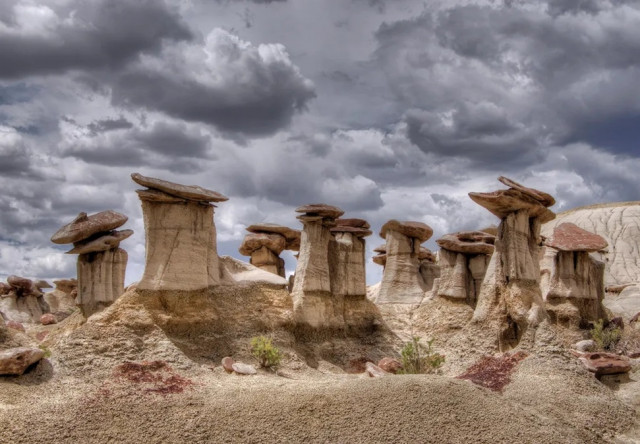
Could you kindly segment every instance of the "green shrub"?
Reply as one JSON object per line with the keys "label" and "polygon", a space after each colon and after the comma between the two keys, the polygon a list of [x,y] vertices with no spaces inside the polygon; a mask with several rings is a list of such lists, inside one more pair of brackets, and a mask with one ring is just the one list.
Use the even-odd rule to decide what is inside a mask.
{"label": "green shrub", "polygon": [[604,327],[604,321],[601,319],[595,323],[593,328],[591,331],[591,336],[596,344],[598,350],[613,350],[620,339],[622,335],[620,328],[614,326],[612,327]]}
{"label": "green shrub", "polygon": [[46,346],[42,344],[41,343],[38,347],[44,352],[44,358],[48,358],[51,357],[51,353],[50,349]]}
{"label": "green shrub", "polygon": [[277,367],[280,363],[282,356],[278,348],[272,345],[272,339],[262,336],[251,338],[251,351],[253,356],[258,360],[261,367],[268,368]]}
{"label": "green shrub", "polygon": [[429,340],[426,346],[420,343],[420,337],[412,337],[411,341],[407,342],[401,351],[403,369],[398,373],[409,374],[434,373],[440,368],[445,361],[445,356],[434,351],[433,345],[434,339]]}

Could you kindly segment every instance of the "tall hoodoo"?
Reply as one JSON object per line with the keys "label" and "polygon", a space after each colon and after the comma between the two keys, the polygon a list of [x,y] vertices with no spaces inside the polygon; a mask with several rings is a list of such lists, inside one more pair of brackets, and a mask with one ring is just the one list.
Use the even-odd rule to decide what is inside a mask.
{"label": "tall hoodoo", "polygon": [[372,234],[369,223],[361,219],[336,219],[337,225],[330,230],[336,240],[330,243],[331,253],[333,257],[331,261],[332,266],[331,274],[332,294],[346,297],[366,298],[365,251],[365,242],[364,238]]}
{"label": "tall hoodoo", "polygon": [[588,232],[571,223],[563,223],[555,227],[551,237],[545,241],[545,251],[541,264],[542,273],[541,286],[543,297],[547,304],[547,310],[555,321],[568,326],[579,327],[582,321],[595,321],[605,317],[602,301],[604,297],[604,263],[591,257],[589,253],[604,250],[608,245],[607,241],[599,235]]}
{"label": "tall hoodoo", "polygon": [[302,213],[297,218],[303,222],[300,244],[300,251],[296,269],[292,295],[295,313],[298,320],[313,327],[323,327],[341,323],[337,319],[341,314],[335,312],[332,297],[331,289],[330,242],[335,241],[330,229],[336,226],[336,219],[344,213],[340,208],[324,204],[312,204],[298,207],[295,212]]}
{"label": "tall hoodoo", "polygon": [[434,289],[434,295],[464,301],[471,306],[475,307],[480,288],[486,272],[489,261],[494,249],[495,236],[482,231],[472,231],[470,232],[460,232],[446,235],[436,241],[441,248],[439,255],[440,275],[436,282]]}
{"label": "tall hoodoo", "polygon": [[146,261],[144,274],[137,288],[156,290],[196,290],[219,284],[220,280],[219,260],[216,245],[216,231],[214,221],[214,205],[210,202],[222,202],[229,199],[219,193],[196,186],[182,185],[134,173],[130,176],[137,183],[149,189],[136,191],[142,203],[146,241]]}
{"label": "tall hoodoo", "polygon": [[299,251],[300,245],[301,232],[284,226],[269,223],[253,224],[246,229],[251,233],[246,235],[238,251],[243,255],[251,257],[250,262],[253,265],[266,271],[285,277],[285,273],[284,260],[278,256],[284,250]]}
{"label": "tall hoodoo", "polygon": [[386,240],[386,255],[384,271],[379,293],[375,303],[379,304],[396,303],[419,304],[429,289],[420,270],[421,258],[421,244],[431,237],[433,230],[426,224],[420,222],[389,220],[381,229],[380,236]]}
{"label": "tall hoodoo", "polygon": [[114,230],[124,224],[128,219],[125,215],[109,210],[89,216],[85,213],[81,213],[70,223],[64,226],[51,237],[52,242],[59,244],[73,243],[74,247],[66,254],[78,254],[77,268],[78,282],[76,303],[86,318],[108,306],[123,293],[125,274],[128,257],[126,251],[119,248],[120,242],[133,234],[133,230]]}
{"label": "tall hoodoo", "polygon": [[505,350],[516,346],[527,333],[530,327],[536,327],[546,316],[540,286],[540,271],[539,262],[541,243],[540,230],[541,224],[554,218],[555,214],[547,208],[555,203],[554,198],[546,193],[525,187],[507,178],[501,177],[498,180],[510,189],[486,193],[469,193],[471,199],[488,210],[501,219],[495,242],[495,251],[488,265],[486,275],[481,287],[474,315],[475,322],[497,321],[500,332],[500,349]]}

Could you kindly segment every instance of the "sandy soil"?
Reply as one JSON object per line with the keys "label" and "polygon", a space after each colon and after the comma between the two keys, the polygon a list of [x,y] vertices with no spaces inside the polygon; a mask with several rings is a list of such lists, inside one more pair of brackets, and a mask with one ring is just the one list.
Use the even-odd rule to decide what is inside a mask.
{"label": "sandy soil", "polygon": [[[373,331],[355,331],[338,336],[296,332],[283,314],[289,310],[287,294],[275,289],[235,288],[226,293],[157,294],[129,292],[103,313],[81,326],[75,315],[51,330],[43,344],[51,348],[51,356],[21,377],[0,377],[0,443],[119,443],[286,442],[375,443],[379,442],[470,443],[563,443],[640,442],[636,408],[640,407],[640,371],[633,371],[626,380],[597,381],[564,348],[550,341],[520,362],[504,390],[498,393],[456,378],[464,367],[485,353],[479,347],[485,342],[466,336],[456,323],[466,315],[443,305],[439,309],[446,322],[437,327],[448,362],[441,375],[388,376],[374,379],[362,374],[350,374],[364,359],[375,360],[398,351],[398,337],[383,328]],[[226,353],[245,362],[252,362],[246,346],[251,336],[269,332],[286,357],[278,374],[262,370],[256,376],[227,375],[218,363]],[[161,361],[142,367],[126,362]],[[249,312],[241,301],[250,299],[254,310]]]}

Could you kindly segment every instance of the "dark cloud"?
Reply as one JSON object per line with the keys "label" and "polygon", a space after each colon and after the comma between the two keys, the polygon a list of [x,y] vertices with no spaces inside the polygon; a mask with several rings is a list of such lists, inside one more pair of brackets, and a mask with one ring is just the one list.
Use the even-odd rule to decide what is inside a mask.
{"label": "dark cloud", "polygon": [[180,122],[173,123],[159,121],[147,127],[134,126],[124,119],[126,123],[105,119],[97,122],[110,122],[108,131],[95,132],[96,122],[92,122],[86,129],[70,121],[65,127],[64,138],[60,145],[61,153],[65,156],[70,156],[94,164],[117,166],[147,166],[171,169],[177,171],[199,171],[205,167],[201,160],[211,160],[214,156],[210,149],[210,136],[196,128]]}
{"label": "dark cloud", "polygon": [[112,100],[116,106],[139,107],[161,111],[177,118],[211,124],[224,133],[239,133],[250,136],[259,136],[271,134],[289,124],[294,114],[305,109],[307,102],[315,96],[313,84],[301,75],[298,69],[290,60],[283,46],[274,44],[253,46],[222,30],[217,29],[207,36],[204,46],[186,45],[168,48],[157,58],[148,58],[128,68],[114,81]]}
{"label": "dark cloud", "polygon": [[98,120],[91,123],[86,127],[91,131],[92,134],[102,133],[103,132],[121,129],[128,129],[133,128],[133,124],[122,116],[117,119],[108,119]]}
{"label": "dark cloud", "polygon": [[[5,7],[3,17],[8,17],[8,27],[0,31],[0,52],[2,56],[0,67],[0,78],[10,79],[33,75],[56,74],[75,69],[117,69],[143,52],[151,52],[159,49],[164,39],[180,40],[192,38],[191,32],[175,11],[168,7],[164,1],[148,0],[131,0],[114,2],[107,0],[76,0],[69,3],[31,5],[17,1],[11,10]],[[17,20],[13,8],[22,7],[21,20]]]}

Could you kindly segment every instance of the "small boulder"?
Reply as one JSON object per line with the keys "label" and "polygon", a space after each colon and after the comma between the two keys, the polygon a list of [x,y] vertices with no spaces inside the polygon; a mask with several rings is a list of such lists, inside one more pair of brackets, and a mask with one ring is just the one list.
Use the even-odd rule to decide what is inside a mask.
{"label": "small boulder", "polygon": [[371,377],[377,378],[378,377],[382,377],[388,375],[388,373],[376,365],[370,362],[365,363],[365,370],[367,374]]}
{"label": "small boulder", "polygon": [[631,365],[629,359],[626,357],[610,353],[585,353],[580,356],[579,359],[585,367],[597,377],[604,375],[626,373],[631,370]]}
{"label": "small boulder", "polygon": [[40,318],[40,321],[42,325],[47,325],[56,324],[57,320],[54,314],[50,313],[45,313],[47,314],[43,314]]}
{"label": "small boulder", "polygon": [[579,351],[584,352],[591,352],[595,350],[596,346],[595,341],[591,340],[583,340],[574,344],[574,348]]}
{"label": "small boulder", "polygon": [[386,372],[390,373],[395,374],[403,368],[402,363],[396,359],[388,357],[385,357],[378,362],[378,367]]}
{"label": "small boulder", "polygon": [[25,329],[22,323],[15,321],[7,321],[6,324],[7,327],[16,330],[23,332],[25,332]]}
{"label": "small boulder", "polygon": [[224,357],[221,362],[224,369],[227,373],[233,373],[234,369],[233,368],[234,360],[230,357]]}
{"label": "small boulder", "polygon": [[232,368],[235,373],[242,375],[254,375],[258,372],[257,371],[253,365],[236,362],[232,364]]}
{"label": "small boulder", "polygon": [[19,347],[6,350],[0,352],[0,375],[22,375],[28,367],[37,362],[44,357],[44,351],[38,348]]}

